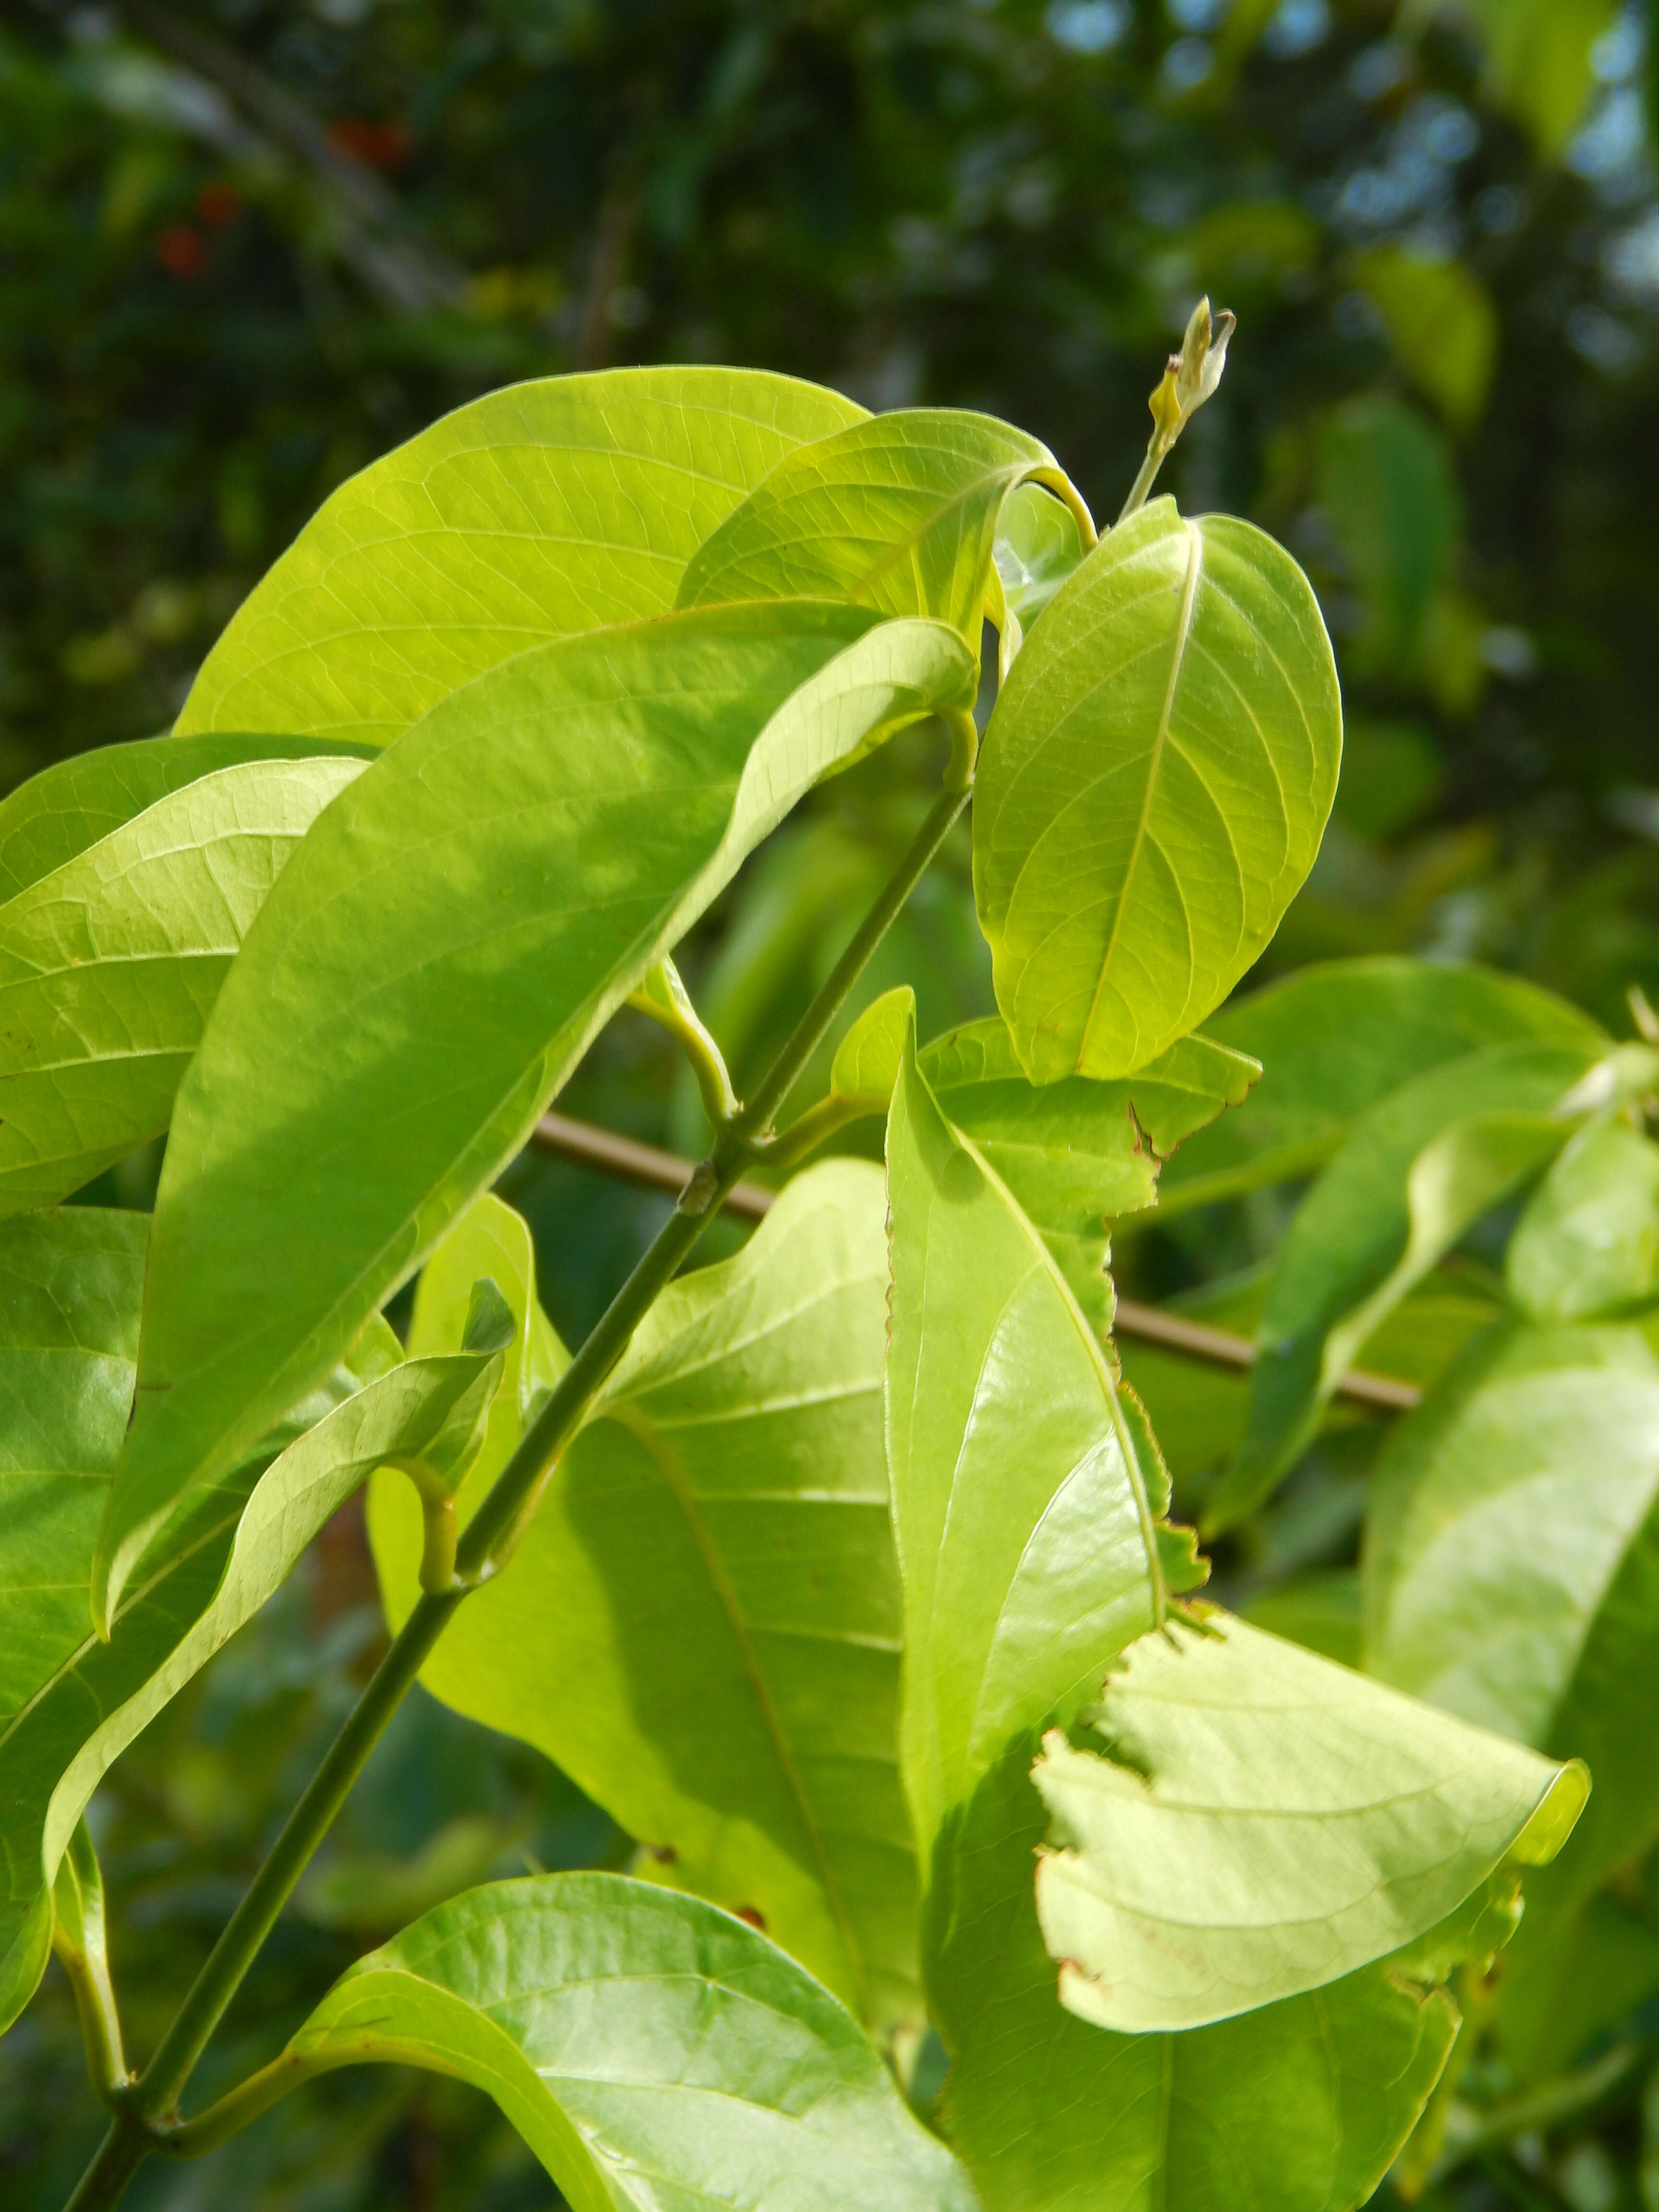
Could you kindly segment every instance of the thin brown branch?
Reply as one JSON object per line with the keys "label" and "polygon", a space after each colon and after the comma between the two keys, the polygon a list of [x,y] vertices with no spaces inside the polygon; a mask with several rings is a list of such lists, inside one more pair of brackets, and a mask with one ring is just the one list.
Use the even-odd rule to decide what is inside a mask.
{"label": "thin brown branch", "polygon": [[[549,1153],[596,1168],[648,1188],[678,1194],[693,1173],[692,1164],[678,1156],[573,1118],[550,1112],[541,1117],[532,1142]],[[1250,1368],[1256,1357],[1256,1346],[1249,1337],[1120,1297],[1115,1311],[1117,1334],[1238,1370]],[[1421,1402],[1421,1388],[1401,1379],[1352,1370],[1337,1384],[1337,1395],[1379,1411],[1407,1412]],[[747,1181],[735,1185],[725,1201],[728,1209],[744,1218],[759,1221],[773,1204],[776,1193]]]}

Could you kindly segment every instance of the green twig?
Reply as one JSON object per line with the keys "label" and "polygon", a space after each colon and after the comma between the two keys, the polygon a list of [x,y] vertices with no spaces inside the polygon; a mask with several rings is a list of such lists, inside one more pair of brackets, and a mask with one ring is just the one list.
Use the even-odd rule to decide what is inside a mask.
{"label": "green twig", "polygon": [[[953,751],[942,790],[907,852],[748,1105],[721,1128],[710,1152],[690,1177],[673,1214],[643,1255],[547,1400],[459,1540],[452,1586],[422,1595],[299,1801],[148,2065],[122,2100],[114,2124],[65,2212],[105,2212],[149,2153],[185,2147],[196,2124],[177,2119],[177,2103],[213,2032],[387,1724],[459,1603],[507,1563],[552,1467],[658,1296],[678,1270],[747,1164],[763,1155],[771,1121],[838,1013],[855,981],[954,825],[970,793],[977,741],[971,717],[963,712],[949,718]],[[222,2103],[247,2118],[263,2106],[252,2082]]]}

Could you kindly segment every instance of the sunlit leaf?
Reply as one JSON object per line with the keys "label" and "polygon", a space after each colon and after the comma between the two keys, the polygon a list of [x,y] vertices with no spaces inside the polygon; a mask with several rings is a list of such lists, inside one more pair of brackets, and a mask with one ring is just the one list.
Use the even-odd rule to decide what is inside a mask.
{"label": "sunlit leaf", "polygon": [[1260,1325],[1249,1426],[1237,1457],[1206,1509],[1206,1527],[1224,1528],[1263,1497],[1304,1448],[1336,1383],[1387,1313],[1482,1213],[1554,1156],[1575,1126],[1560,1104],[1592,1055],[1564,1044],[1496,1047],[1443,1066],[1401,1087],[1364,1115],[1298,1211],[1280,1247]]}
{"label": "sunlit leaf", "polygon": [[1054,1823],[1036,1884],[1038,1917],[1066,2008],[1096,2026],[1132,2033],[1197,2027],[1326,1984],[1426,1935],[1498,1870],[1553,1858],[1585,1801],[1583,1770],[1560,1767],[1226,1615],[1206,1613],[1196,1629],[1178,1622],[1133,1644],[1085,1717],[1107,1744],[1106,1757],[1051,1732],[1034,1774]]}
{"label": "sunlit leaf", "polygon": [[1591,1123],[1568,1143],[1534,1193],[1509,1244],[1505,1273],[1510,1295],[1534,1321],[1578,1321],[1648,1301],[1659,1291],[1659,1147],[1633,1129],[1615,1121]]}
{"label": "sunlit leaf", "polygon": [[[851,1160],[812,1168],[789,1184],[738,1258],[686,1276],[660,1299],[581,1433],[562,1455],[511,1567],[468,1602],[424,1670],[426,1686],[470,1717],[538,1746],[657,1855],[665,1879],[762,1918],[769,1932],[877,2026],[916,2016],[914,1858],[895,1760],[900,1623],[882,1441],[881,1382],[886,1318],[884,1206],[878,1170]],[[371,1533],[392,1618],[401,1620],[415,1596],[420,1526],[404,1491],[388,1474],[372,1492]],[[463,1518],[485,1486],[483,1462],[458,1501]],[[432,1328],[432,1315],[418,1305],[413,1345]]]}
{"label": "sunlit leaf", "polygon": [[950,2154],[909,2115],[882,2063],[852,2018],[791,1959],[753,1929],[701,1900],[611,1875],[562,1874],[488,1886],[445,1904],[349,1970],[294,2038],[274,2074],[273,2093],[333,2067],[375,2062],[424,2066],[471,2082],[492,2097],[545,2167],[574,2212],[658,2212],[708,2204],[758,2212],[972,2212],[973,2197]]}
{"label": "sunlit leaf", "polygon": [[104,1609],[175,1499],[216,1477],[331,1362],[516,1150],[603,1023],[812,782],[871,738],[971,697],[977,667],[959,638],[939,623],[883,623],[853,608],[797,607],[702,611],[538,648],[477,681],[373,763],[300,848],[237,959],[180,1095],[156,1206],[135,1419],[106,1514],[94,1600]]}
{"label": "sunlit leaf", "polygon": [[1041,481],[1079,502],[1047,448],[1024,433],[988,416],[940,409],[892,411],[854,425],[788,456],[701,547],[686,568],[678,599],[682,607],[757,599],[842,599],[895,616],[928,616],[949,622],[975,641],[996,574],[993,556],[1005,502],[1026,481]]}
{"label": "sunlit leaf", "polygon": [[1268,1183],[1301,1177],[1326,1164],[1358,1116],[1407,1079],[1469,1053],[1502,1043],[1554,1042],[1606,1050],[1607,1036],[1589,1015],[1522,978],[1394,956],[1319,963],[1230,1003],[1206,1024],[1206,1036],[1261,1060],[1265,1073],[1246,1103],[1183,1145],[1160,1177],[1159,1207],[1164,1217]]}
{"label": "sunlit leaf", "polygon": [[[167,1127],[175,1093],[232,959],[271,885],[320,811],[363,769],[356,759],[270,760],[222,768],[166,795],[0,904],[0,1212],[53,1204]],[[25,866],[52,842],[44,819],[18,826],[4,848],[15,866]],[[112,763],[100,796],[112,809],[133,785]]]}
{"label": "sunlit leaf", "polygon": [[667,611],[695,550],[790,449],[860,420],[863,410],[836,393],[790,378],[717,367],[614,370],[514,386],[461,408],[352,478],[327,502],[240,610],[201,670],[176,726],[179,734],[213,730],[298,732],[388,744],[448,694],[504,659],[545,641]]}
{"label": "sunlit leaf", "polygon": [[1209,1014],[1259,955],[1313,862],[1335,787],[1340,747],[1340,710],[1331,652],[1310,587],[1290,556],[1252,526],[1222,516],[1185,521],[1170,500],[1157,500],[1107,538],[1056,599],[1006,681],[985,736],[974,811],[975,896],[993,952],[997,995],[1022,1066],[1038,1082],[1076,1073],[1111,1079],[1143,1067]]}

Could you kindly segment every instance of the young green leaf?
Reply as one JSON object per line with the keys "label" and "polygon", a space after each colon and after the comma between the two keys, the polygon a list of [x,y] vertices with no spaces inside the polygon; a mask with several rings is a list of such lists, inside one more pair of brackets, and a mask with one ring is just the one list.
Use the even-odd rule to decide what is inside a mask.
{"label": "young green leaf", "polygon": [[1054,1824],[1036,1879],[1037,1914],[1067,2008],[1096,2026],[1130,2033],[1200,2027],[1328,1984],[1426,1935],[1498,1870],[1552,1859],[1585,1802],[1583,1769],[1559,1766],[1226,1615],[1210,1613],[1132,1645],[1086,1718],[1108,1745],[1104,1759],[1051,1731],[1033,1776]]}
{"label": "young green leaf", "polygon": [[[0,2024],[10,2021],[32,1994],[45,1960],[52,1882],[76,1824],[104,1772],[141,1730],[282,1583],[315,1533],[374,1467],[394,1459],[462,1464],[478,1443],[503,1365],[502,1355],[478,1350],[399,1362],[396,1339],[378,1322],[325,1390],[295,1419],[312,1423],[273,1460],[264,1453],[202,1495],[136,1577],[106,1644],[88,1633],[83,1608],[94,1527],[83,1510],[76,1531],[64,1525],[52,1552],[53,1568],[70,1579],[61,1630],[53,1636],[44,1623],[8,1642],[0,1677],[0,1848],[12,1879],[0,1906]],[[97,1223],[137,1223],[140,1257],[144,1217],[80,1214]],[[37,1221],[72,1221],[81,1211],[8,1224],[8,1241]],[[137,1282],[125,1310],[129,1338],[137,1328]],[[101,1465],[91,1472],[106,1474],[120,1431],[116,1422]],[[61,1476],[52,1503],[70,1487]],[[0,1559],[14,1572],[9,1543]],[[122,1369],[131,1384],[131,1348]]]}
{"label": "young green leaf", "polygon": [[1027,632],[1088,551],[1076,513],[1039,483],[1021,484],[1004,503],[994,553],[1007,614]]}
{"label": "young green leaf", "polygon": [[1322,1990],[1190,2033],[1122,2036],[1088,2025],[1062,2009],[1036,1915],[1031,1871],[1047,1817],[1029,1777],[1044,1727],[1069,1725],[1118,1652],[1152,1622],[1157,1577],[1146,1528],[1170,1562],[1173,1541],[1135,1498],[1128,1449],[1143,1466],[1126,1407],[1115,1420],[1109,1371],[1040,1240],[968,1142],[951,1131],[911,1061],[896,1090],[888,1138],[894,1284],[888,1387],[889,1455],[905,1608],[907,1666],[901,1743],[927,1887],[922,1943],[932,2012],[953,2056],[947,2117],[987,2212],[1142,2212],[1150,2194],[1170,2212],[1212,2212],[1218,2203],[1272,2205],[1276,2212],[1347,2212],[1369,2195],[1415,2123],[1456,2032],[1457,2014],[1439,1984],[1457,1958],[1494,1947],[1478,1909],[1437,1936]]}
{"label": "young green leaf", "polygon": [[1509,1293],[1523,1311],[1538,1322],[1583,1320],[1649,1302],[1659,1292],[1659,1147],[1637,1131],[1618,1121],[1596,1121],[1571,1138],[1532,1195],[1507,1249],[1505,1272]]}
{"label": "young green leaf", "polygon": [[492,2097],[548,2171],[574,2212],[715,2205],[756,2212],[973,2212],[972,2193],[951,2155],[909,2115],[880,2060],[851,2016],[766,1937],[702,1901],[610,1874],[552,1875],[489,1885],[445,1904],[348,1971],[267,2072],[267,2102],[299,2081],[341,2065],[412,2063],[470,2081]]}
{"label": "young green leaf", "polygon": [[370,757],[370,749],[282,736],[250,737],[228,734],[183,738],[161,738],[123,743],[59,761],[20,786],[0,802],[0,902],[9,901],[177,791],[220,770],[259,761],[298,761],[352,754]]}
{"label": "young green leaf", "polygon": [[1111,533],[1065,586],[1010,674],[985,735],[974,813],[975,886],[981,923],[993,950],[997,999],[1027,1074],[1042,1083],[1073,1073],[1121,1078],[1146,1065],[1211,1012],[1260,954],[1314,860],[1336,786],[1341,716],[1332,653],[1310,586],[1290,556],[1253,526],[1224,516],[1185,521],[1168,500],[1158,500]]}
{"label": "young green leaf", "polygon": [[[356,759],[265,760],[219,769],[168,794],[19,891],[0,908],[0,1213],[54,1204],[167,1126],[175,1093],[230,963],[271,885],[321,810],[363,770]],[[21,866],[48,842],[19,829],[9,850]]]}
{"label": "young green leaf", "polygon": [[[761,1917],[769,1932],[876,2027],[917,2015],[914,1857],[895,1763],[900,1623],[880,1426],[887,1261],[881,1176],[871,1165],[847,1160],[812,1168],[788,1185],[737,1259],[691,1273],[663,1295],[581,1432],[562,1455],[510,1568],[469,1600],[423,1670],[427,1687],[470,1717],[538,1746],[659,1856],[665,1880]],[[392,1620],[400,1621],[414,1601],[419,1522],[393,1478],[380,1476],[371,1492],[370,1532]],[[479,1494],[483,1463],[458,1503],[463,1518]]]}
{"label": "young green leaf", "polygon": [[1395,1433],[1374,1479],[1364,1560],[1367,1665],[1389,1682],[1555,1754],[1589,1760],[1597,1787],[1571,1848],[1533,1888],[1516,1978],[1534,1976],[1597,1887],[1659,1835],[1659,1763],[1646,1717],[1659,1650],[1659,1357],[1635,1326],[1531,1327],[1516,1322],[1495,1328],[1468,1347],[1441,1389]]}
{"label": "young green leaf", "polygon": [[970,699],[978,672],[962,641],[939,623],[881,623],[856,609],[801,606],[703,611],[537,648],[475,682],[380,757],[317,824],[250,933],[180,1093],[156,1206],[135,1417],[100,1534],[94,1607],[105,1618],[135,1559],[179,1496],[215,1479],[333,1359],[520,1145],[603,1023],[814,781],[872,738]]}
{"label": "young green leaf", "polygon": [[200,672],[176,726],[180,735],[216,729],[302,732],[387,744],[456,689],[505,659],[546,641],[667,611],[695,550],[788,451],[860,420],[863,410],[831,391],[768,373],[715,368],[617,369],[510,386],[459,409],[356,476],[336,492],[240,608]]}
{"label": "young green leaf", "polygon": [[1317,963],[1230,1003],[1206,1025],[1209,1038],[1260,1060],[1266,1073],[1242,1110],[1224,1116],[1183,1146],[1159,1177],[1159,1212],[1163,1218],[1268,1184],[1305,1176],[1325,1165],[1359,1115],[1407,1080],[1443,1063],[1494,1045],[1525,1042],[1582,1044],[1591,1056],[1612,1042],[1595,1022],[1571,1004],[1516,976],[1394,956]]}
{"label": "young green leaf", "polygon": [[1593,1048],[1560,1045],[1501,1045],[1444,1065],[1401,1086],[1363,1115],[1297,1214],[1279,1252],[1258,1334],[1260,1355],[1252,1374],[1249,1422],[1238,1455],[1208,1504],[1206,1528],[1228,1527],[1266,1495],[1310,1441],[1338,1379],[1389,1311],[1482,1213],[1559,1150],[1575,1125],[1561,1104],[1593,1057]]}
{"label": "young green leaf", "polygon": [[975,643],[989,592],[1001,592],[993,560],[1000,520],[1012,493],[1028,481],[1045,483],[1081,514],[1081,501],[1047,449],[1033,438],[988,416],[945,410],[896,410],[857,423],[787,457],[702,545],[686,567],[678,600],[681,606],[773,599],[846,599],[894,616],[926,616],[948,622]]}

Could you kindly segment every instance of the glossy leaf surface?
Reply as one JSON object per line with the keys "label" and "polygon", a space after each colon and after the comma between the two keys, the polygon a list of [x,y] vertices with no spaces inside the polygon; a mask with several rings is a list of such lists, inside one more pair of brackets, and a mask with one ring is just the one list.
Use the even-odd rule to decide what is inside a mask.
{"label": "glossy leaf surface", "polygon": [[1319,963],[1230,1002],[1206,1024],[1207,1036],[1261,1061],[1264,1075],[1242,1110],[1226,1115],[1184,1146],[1160,1177],[1159,1209],[1164,1217],[1267,1184],[1309,1175],[1326,1164],[1358,1117],[1407,1080],[1449,1061],[1500,1043],[1553,1042],[1606,1049],[1607,1034],[1582,1011],[1519,977],[1388,955]]}
{"label": "glossy leaf surface", "polygon": [[[262,1455],[203,1495],[159,1559],[139,1571],[105,1644],[81,1628],[7,1653],[7,1727],[0,1736],[0,1826],[9,1893],[0,1911],[0,2017],[13,2017],[33,1990],[45,1960],[51,1883],[76,1823],[104,1773],[149,1721],[275,1592],[325,1522],[382,1461],[429,1458],[447,1468],[477,1447],[503,1358],[481,1351],[402,1361],[386,1322],[379,1322],[289,1426],[304,1430],[275,1458]],[[61,1541],[54,1558],[81,1567],[73,1596],[82,1601],[91,1562],[91,1528],[84,1528],[76,1556]],[[143,1224],[143,1217],[88,1217]],[[137,1322],[137,1285],[127,1322]]]}
{"label": "glossy leaf surface", "polygon": [[1004,503],[994,553],[1006,611],[1024,630],[1029,629],[1088,552],[1075,514],[1064,502],[1036,483],[1019,486]]}
{"label": "glossy leaf surface", "polygon": [[1038,1082],[1077,1073],[1111,1079],[1135,1072],[1205,1019],[1256,958],[1313,862],[1334,792],[1340,751],[1340,709],[1330,647],[1310,586],[1290,556],[1252,526],[1222,516],[1185,521],[1168,500],[1158,500],[1108,536],[1056,599],[1006,683],[984,739],[974,813],[975,896],[994,957],[996,995],[1023,1066]]}
{"label": "glossy leaf surface", "polygon": [[938,623],[881,624],[851,608],[709,611],[543,647],[480,679],[374,763],[306,842],[242,950],[181,1093],[156,1206],[135,1422],[106,1514],[94,1596],[105,1607],[174,1499],[217,1474],[326,1367],[515,1150],[604,1021],[813,781],[871,738],[970,696],[977,670],[958,638]]}
{"label": "glossy leaf surface", "polygon": [[[355,759],[270,760],[219,769],[168,794],[20,890],[0,908],[0,1212],[52,1205],[167,1127],[175,1093],[232,959],[276,877],[322,809],[362,771]],[[5,850],[20,868],[79,831],[38,819],[17,827]],[[144,774],[123,780],[112,767],[102,797],[110,806]]]}
{"label": "glossy leaf surface", "polygon": [[1226,1527],[1264,1496],[1308,1443],[1338,1379],[1389,1311],[1482,1213],[1550,1158],[1572,1131],[1572,1121],[1558,1110],[1590,1055],[1567,1046],[1501,1046],[1445,1065],[1401,1087],[1362,1117],[1299,1209],[1279,1249],[1258,1332],[1259,1358],[1252,1373],[1249,1421],[1237,1458],[1211,1502],[1206,1525]]}
{"label": "glossy leaf surface", "polygon": [[769,373],[711,368],[611,370],[509,386],[459,410],[349,481],[325,505],[240,610],[199,673],[177,725],[178,732],[272,730],[389,743],[451,692],[511,656],[552,639],[667,611],[692,552],[789,450],[860,419],[862,410],[835,392]]}
{"label": "glossy leaf surface", "polygon": [[489,2094],[541,2160],[574,2212],[658,2212],[714,2204],[748,2212],[972,2212],[973,2198],[954,2160],[908,2112],[883,2064],[854,2020],[792,1960],[757,1933],[702,1901],[611,1875],[568,1874],[489,1885],[444,1905],[349,1970],[291,2042],[288,2053],[299,2075],[368,2062],[412,2063],[465,2079]]}
{"label": "glossy leaf surface", "polygon": [[1104,1758],[1052,1731],[1034,1775],[1054,1824],[1036,1881],[1038,1917],[1067,2008],[1096,2026],[1132,2033],[1198,2027],[1329,1984],[1427,1934],[1504,1864],[1553,1858],[1585,1800],[1583,1771],[1559,1766],[1234,1619],[1210,1613],[1197,1630],[1179,1622],[1132,1645],[1086,1717],[1108,1747]]}
{"label": "glossy leaf surface", "polygon": [[[738,1257],[685,1276],[661,1297],[580,1436],[563,1455],[510,1570],[467,1602],[423,1672],[428,1687],[462,1712],[538,1746],[659,1856],[666,1881],[760,1915],[768,1930],[872,2024],[886,2026],[917,2014],[914,1858],[895,1760],[900,1623],[880,1422],[887,1267],[882,1178],[869,1164],[846,1160],[817,1166],[791,1182]],[[413,1602],[419,1519],[391,1476],[373,1492],[371,1532],[393,1621]],[[463,1516],[483,1487],[483,1463],[459,1502]]]}
{"label": "glossy leaf surface", "polygon": [[1066,484],[1052,456],[1036,440],[988,416],[945,410],[894,410],[860,422],[789,455],[702,545],[688,564],[678,600],[682,606],[783,598],[846,599],[892,616],[926,616],[945,620],[975,641],[994,574],[993,556],[1003,505],[1018,485],[1033,477]]}

